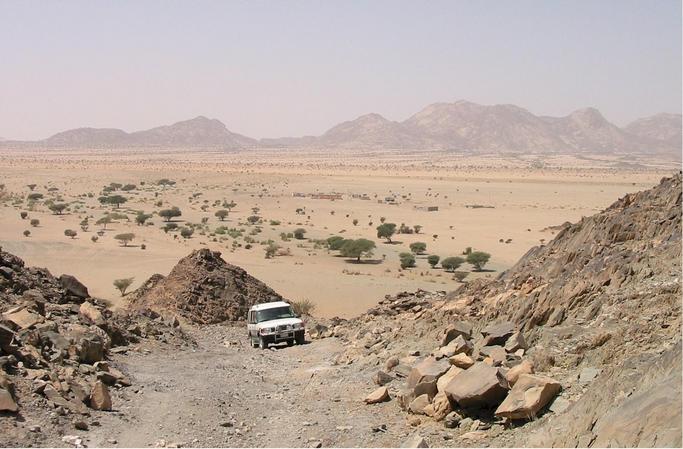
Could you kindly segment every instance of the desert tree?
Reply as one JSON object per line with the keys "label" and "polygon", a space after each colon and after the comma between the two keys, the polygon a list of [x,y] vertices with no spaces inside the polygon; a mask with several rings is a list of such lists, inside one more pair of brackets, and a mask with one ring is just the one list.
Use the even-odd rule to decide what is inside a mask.
{"label": "desert tree", "polygon": [[106,215],[96,221],[96,224],[102,226],[102,229],[106,230],[108,223],[109,225],[112,221],[112,218],[108,215]]}
{"label": "desert tree", "polygon": [[414,242],[409,245],[411,252],[417,255],[423,254],[426,250],[427,246],[427,244],[423,242]]}
{"label": "desert tree", "polygon": [[361,257],[370,257],[372,254],[372,250],[375,249],[375,243],[367,239],[362,238],[354,240],[346,240],[340,250],[342,256],[357,259],[355,260],[360,263]]}
{"label": "desert tree", "polygon": [[305,238],[304,236],[306,232],[306,230],[302,228],[297,228],[293,233],[295,238],[298,240],[302,240]]}
{"label": "desert tree", "polygon": [[332,236],[327,239],[328,248],[331,250],[340,250],[344,243],[347,240],[340,236]]}
{"label": "desert tree", "polygon": [[114,239],[118,240],[122,245],[122,246],[127,247],[130,242],[135,239],[135,234],[131,233],[123,233],[115,236],[114,235]]}
{"label": "desert tree", "polygon": [[472,265],[476,271],[481,271],[484,265],[486,265],[491,257],[489,253],[478,251],[473,251],[468,254],[466,259],[468,263]]}
{"label": "desert tree", "polygon": [[32,227],[36,227],[40,224],[40,220],[35,218],[30,220],[30,224]]}
{"label": "desert tree", "polygon": [[71,229],[67,229],[64,231],[64,235],[73,239],[76,237],[77,233],[77,232]]}
{"label": "desert tree", "polygon": [[28,184],[27,187],[32,191],[34,190],[37,185],[38,184]]}
{"label": "desert tree", "polygon": [[49,205],[49,209],[55,214],[58,215],[62,215],[63,211],[68,207],[68,205],[64,203],[54,203]]}
{"label": "desert tree", "polygon": [[24,211],[20,212],[20,217],[22,220],[27,218],[28,216],[28,212]]}
{"label": "desert tree", "polygon": [[24,229],[23,234],[25,237],[29,237],[31,234],[30,230],[25,230]]}
{"label": "desert tree", "polygon": [[193,235],[194,231],[193,229],[187,227],[183,227],[180,231],[180,234],[183,238],[188,239]]}
{"label": "desert tree", "polygon": [[413,227],[415,234],[419,234],[423,226],[418,224],[419,225],[414,225]]}
{"label": "desert tree", "polygon": [[181,216],[182,214],[181,210],[177,207],[173,206],[175,207],[173,207],[169,209],[165,209],[161,210],[158,214],[167,222],[170,222],[173,218]]}
{"label": "desert tree", "polygon": [[122,297],[125,296],[126,291],[132,284],[134,280],[134,278],[130,277],[132,278],[127,278],[117,279],[113,281],[113,285],[120,291]]}
{"label": "desert tree", "polygon": [[389,243],[392,243],[391,237],[395,234],[396,230],[396,223],[383,223],[377,227],[377,238],[386,238]]}
{"label": "desert tree", "polygon": [[462,265],[465,261],[463,258],[459,257],[452,256],[446,258],[441,261],[441,265],[446,271],[453,272]]}
{"label": "desert tree", "polygon": [[141,226],[144,225],[147,220],[153,216],[151,214],[147,214],[142,211],[139,211],[136,216],[135,220],[137,225]]}
{"label": "desert tree", "polygon": [[429,255],[427,259],[428,262],[431,267],[431,268],[435,268],[438,263],[439,263],[440,257],[441,256],[435,255]]}
{"label": "desert tree", "polygon": [[400,265],[402,269],[410,268],[415,267],[416,260],[413,254],[408,252],[404,252],[399,254]]}
{"label": "desert tree", "polygon": [[225,209],[221,209],[221,210],[216,211],[214,215],[221,221],[223,221],[227,218],[229,214],[229,210]]}

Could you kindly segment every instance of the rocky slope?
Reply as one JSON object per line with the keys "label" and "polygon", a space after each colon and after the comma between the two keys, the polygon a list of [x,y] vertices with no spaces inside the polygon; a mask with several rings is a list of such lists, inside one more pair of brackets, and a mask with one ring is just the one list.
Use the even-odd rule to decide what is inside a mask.
{"label": "rocky slope", "polygon": [[457,429],[457,445],[528,446],[681,446],[681,175],[663,181],[652,190],[624,196],[605,211],[563,228],[548,245],[535,248],[494,282],[477,281],[449,294],[420,292],[387,298],[365,315],[350,321],[338,320],[319,324],[311,330],[314,337],[335,336],[345,341],[348,349],[338,357],[338,363],[358,366],[376,385],[388,388],[374,393],[384,399],[395,398],[420,428],[433,421],[443,422],[446,427]]}
{"label": "rocky slope", "polygon": [[202,324],[217,323],[244,319],[249,308],[256,303],[283,300],[280,295],[260,281],[250,275],[242,268],[228,264],[220,256],[220,252],[213,252],[207,249],[194,250],[190,255],[180,260],[167,277],[155,275],[129,296],[129,306],[130,310],[151,309],[165,314],[169,312],[176,313],[190,322]]}
{"label": "rocky slope", "polygon": [[189,342],[180,329],[164,323],[148,310],[138,314],[113,314],[100,300],[90,297],[87,288],[72,276],[65,275],[55,278],[45,269],[26,267],[22,259],[0,250],[0,402],[0,411],[4,415],[0,422],[1,446],[30,446],[38,444],[63,445],[77,445],[77,439],[60,439],[65,432],[70,434],[77,429],[83,430],[96,423],[98,414],[112,410],[119,406],[119,392],[131,386],[131,379],[108,361],[112,354],[164,344],[180,347]]}

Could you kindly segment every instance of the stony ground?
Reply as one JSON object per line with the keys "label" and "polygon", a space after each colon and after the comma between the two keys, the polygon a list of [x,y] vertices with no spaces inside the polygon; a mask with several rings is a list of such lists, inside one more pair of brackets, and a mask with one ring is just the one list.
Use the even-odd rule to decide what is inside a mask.
{"label": "stony ground", "polygon": [[[192,332],[198,343],[198,348],[140,354],[121,354],[114,357],[115,365],[129,374],[134,383],[143,386],[125,391],[114,399],[114,413],[98,413],[95,419],[101,424],[86,431],[74,430],[73,435],[79,435],[87,446],[147,447],[152,446],[191,446],[206,447],[223,446],[310,447],[323,446],[399,446],[415,432],[398,411],[395,401],[367,406],[361,401],[373,388],[370,377],[358,372],[352,365],[334,365],[333,359],[343,348],[337,339],[317,340],[302,346],[286,347],[264,351],[250,348],[243,328],[217,325]],[[447,428],[434,426],[431,436],[436,446]]]}

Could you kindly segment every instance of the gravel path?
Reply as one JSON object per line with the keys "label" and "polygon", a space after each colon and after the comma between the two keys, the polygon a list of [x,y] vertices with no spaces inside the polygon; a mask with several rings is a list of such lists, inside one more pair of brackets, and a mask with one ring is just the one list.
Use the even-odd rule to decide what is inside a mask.
{"label": "gravel path", "polygon": [[211,326],[192,333],[199,345],[196,349],[158,351],[148,354],[133,353],[116,356],[115,363],[132,377],[134,386],[116,394],[114,404],[118,411],[98,415],[100,426],[93,426],[86,432],[73,432],[84,437],[84,443],[90,446],[146,447],[153,446],[264,446],[268,447],[365,446],[400,446],[413,432],[399,412],[395,400],[383,404],[367,405],[361,401],[374,387],[370,380],[372,373],[357,373],[353,365],[343,366],[333,365],[334,356],[343,348],[336,339],[319,340],[300,346],[265,351],[250,348],[243,327]]}

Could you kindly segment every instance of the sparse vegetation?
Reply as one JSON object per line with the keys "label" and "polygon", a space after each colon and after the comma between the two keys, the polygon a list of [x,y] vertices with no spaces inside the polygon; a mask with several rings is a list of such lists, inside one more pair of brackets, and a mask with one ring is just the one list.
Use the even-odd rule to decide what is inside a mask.
{"label": "sparse vegetation", "polygon": [[409,245],[409,247],[412,253],[415,254],[419,255],[423,254],[426,250],[427,246],[427,244],[423,242],[414,242]]}
{"label": "sparse vegetation", "polygon": [[339,250],[342,256],[351,258],[355,258],[357,262],[361,262],[361,257],[372,257],[372,251],[376,246],[374,242],[363,238],[353,240],[346,240]]}
{"label": "sparse vegetation", "polygon": [[449,272],[453,272],[459,268],[465,261],[462,257],[452,256],[446,258],[441,261],[441,265],[445,270]]}
{"label": "sparse vegetation", "polygon": [[428,262],[431,267],[431,268],[435,268],[438,263],[439,263],[440,257],[441,256],[435,255],[429,255],[427,259]]}
{"label": "sparse vegetation", "polygon": [[127,278],[117,279],[113,281],[113,285],[120,291],[122,297],[125,296],[127,290],[132,284],[134,280],[134,278],[130,277],[132,278]]}
{"label": "sparse vegetation", "polygon": [[117,241],[121,242],[122,246],[127,247],[130,242],[135,239],[135,234],[131,233],[123,233],[115,236],[114,239],[119,240]]}
{"label": "sparse vegetation", "polygon": [[482,271],[483,266],[487,264],[491,256],[487,252],[475,251],[469,253],[466,258],[467,262],[471,264],[474,267],[475,271]]}
{"label": "sparse vegetation", "polygon": [[64,231],[64,235],[73,239],[76,237],[77,233],[77,232],[71,229],[67,229]]}
{"label": "sparse vegetation", "polygon": [[392,242],[391,238],[396,232],[396,223],[383,223],[377,227],[377,238],[386,238],[389,244]]}
{"label": "sparse vegetation", "polygon": [[402,269],[410,268],[415,267],[416,261],[414,256],[412,253],[404,252],[399,254],[400,265]]}

